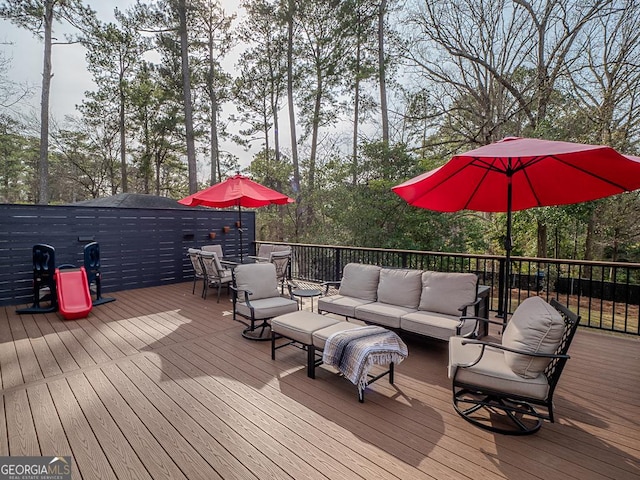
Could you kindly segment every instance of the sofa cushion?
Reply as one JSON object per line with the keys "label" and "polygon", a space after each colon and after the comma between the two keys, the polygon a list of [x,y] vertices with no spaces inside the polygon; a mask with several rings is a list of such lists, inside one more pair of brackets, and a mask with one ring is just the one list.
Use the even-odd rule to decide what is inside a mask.
{"label": "sofa cushion", "polygon": [[422,286],[422,271],[416,270],[385,268],[381,268],[377,292],[377,298],[378,302],[407,307],[408,308],[416,309],[420,301]]}
{"label": "sofa cushion", "polygon": [[339,290],[339,294],[344,296],[353,297],[365,300],[375,301],[377,297],[377,292],[380,270],[380,266],[352,263],[348,263],[343,270],[343,276]]}
{"label": "sofa cushion", "polygon": [[355,308],[355,318],[359,320],[391,328],[398,329],[400,328],[400,318],[405,314],[416,311],[416,310],[407,307],[377,302],[373,302]]}
{"label": "sofa cushion", "polygon": [[[416,311],[402,316],[400,320],[400,326],[401,330],[410,332],[429,337],[447,341],[456,334],[456,329],[460,322],[459,316],[450,315],[425,311]],[[472,332],[476,326],[475,321],[468,321],[464,323],[460,334],[465,335]]]}
{"label": "sofa cushion", "polygon": [[366,300],[337,294],[332,296],[321,297],[318,299],[317,306],[318,312],[327,312],[352,318],[355,318],[355,311],[356,307],[373,302],[370,300]]}
{"label": "sofa cushion", "polygon": [[[554,353],[560,344],[565,328],[565,323],[560,313],[540,297],[528,297],[516,309],[503,334],[502,345],[511,348],[532,353]],[[524,378],[535,378],[545,369],[551,359],[545,358],[537,358],[509,352],[504,352],[505,362],[516,374]]]}
{"label": "sofa cushion", "polygon": [[244,301],[244,291],[247,290],[252,293],[249,298],[250,302],[260,299],[275,297],[279,297],[275,266],[271,263],[257,263],[253,264],[245,264],[239,265],[235,268],[234,273],[236,286],[239,291],[239,297],[240,301]]}
{"label": "sofa cushion", "polygon": [[453,273],[426,271],[422,275],[422,292],[418,309],[433,312],[459,316],[461,315],[460,309],[463,305],[472,303],[476,300],[478,277],[472,273]]}

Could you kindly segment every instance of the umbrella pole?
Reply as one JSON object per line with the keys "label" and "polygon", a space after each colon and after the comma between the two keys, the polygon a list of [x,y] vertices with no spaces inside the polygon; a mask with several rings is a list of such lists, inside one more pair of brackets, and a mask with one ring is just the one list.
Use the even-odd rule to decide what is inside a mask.
{"label": "umbrella pole", "polygon": [[508,177],[507,196],[507,228],[505,242],[506,257],[505,264],[504,296],[503,307],[503,332],[506,327],[510,310],[509,311],[510,297],[510,283],[511,267],[510,262],[512,246],[512,176],[509,168],[507,173]]}
{"label": "umbrella pole", "polygon": [[243,263],[243,238],[242,240],[243,231],[241,217],[241,206],[239,201],[238,203],[238,223],[239,239],[240,249],[239,247],[240,253],[240,263]]}

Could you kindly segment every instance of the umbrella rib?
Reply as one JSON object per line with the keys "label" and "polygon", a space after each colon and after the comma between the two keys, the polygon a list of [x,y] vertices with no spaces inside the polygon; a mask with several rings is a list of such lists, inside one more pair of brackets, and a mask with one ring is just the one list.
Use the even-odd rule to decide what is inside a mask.
{"label": "umbrella rib", "polygon": [[499,158],[494,158],[491,162],[475,156],[473,162],[469,165],[479,167],[484,169],[488,171],[492,171],[500,173],[506,173],[506,169],[502,169],[495,166],[495,162]]}
{"label": "umbrella rib", "polygon": [[483,183],[486,177],[489,173],[490,172],[490,168],[486,168],[481,180],[477,182],[473,191],[468,197],[468,198],[462,209],[467,210],[469,204],[475,196],[479,189],[481,184]]}
{"label": "umbrella rib", "polygon": [[563,164],[581,172],[592,177],[602,181],[623,191],[628,191],[631,190],[627,188],[610,180],[587,170],[578,166],[561,159],[555,156],[550,156],[550,157]]}

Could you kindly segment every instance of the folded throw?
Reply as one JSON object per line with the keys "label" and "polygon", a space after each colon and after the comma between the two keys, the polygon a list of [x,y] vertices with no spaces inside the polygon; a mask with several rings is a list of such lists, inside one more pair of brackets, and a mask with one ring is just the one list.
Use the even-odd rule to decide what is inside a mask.
{"label": "folded throw", "polygon": [[369,371],[373,365],[387,365],[391,363],[398,364],[408,356],[408,350],[406,345],[397,334],[382,327],[374,326],[366,326],[335,333],[327,339],[323,353],[323,363],[336,367],[341,373],[362,391],[367,385]]}

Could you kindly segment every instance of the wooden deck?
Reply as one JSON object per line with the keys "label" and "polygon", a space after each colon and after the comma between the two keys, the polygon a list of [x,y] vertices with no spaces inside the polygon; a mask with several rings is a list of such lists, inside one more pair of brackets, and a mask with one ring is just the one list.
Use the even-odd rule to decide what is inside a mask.
{"label": "wooden deck", "polygon": [[242,325],[232,320],[227,296],[217,305],[214,292],[205,300],[191,293],[191,283],[128,291],[111,294],[118,300],[95,308],[87,319],[63,322],[58,314],[16,315],[13,307],[0,308],[0,366],[3,401],[0,405],[0,455],[72,455],[74,478],[93,479],[161,479],[266,478],[471,479],[636,479],[640,478],[640,341],[579,330],[556,395],[556,424],[546,423],[536,435],[520,438],[494,435],[471,426],[454,413],[446,371],[447,343],[407,340],[410,357],[397,367],[395,387],[382,380],[368,389],[364,404],[358,403],[355,386],[326,368],[319,368],[315,380],[306,378],[304,353],[294,348],[281,349],[275,362],[270,359],[269,342],[253,342],[241,338]]}

